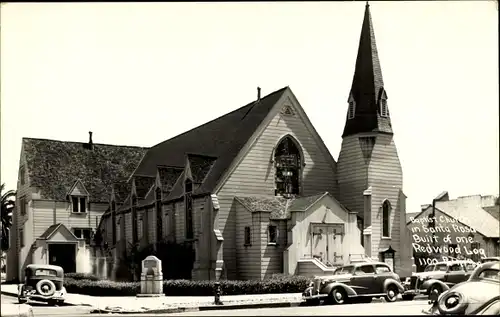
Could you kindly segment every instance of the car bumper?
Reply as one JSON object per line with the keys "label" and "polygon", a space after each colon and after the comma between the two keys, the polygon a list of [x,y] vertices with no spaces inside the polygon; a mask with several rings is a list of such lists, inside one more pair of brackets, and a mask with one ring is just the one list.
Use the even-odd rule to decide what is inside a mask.
{"label": "car bumper", "polygon": [[50,296],[45,296],[40,294],[34,293],[30,294],[26,294],[23,296],[19,296],[22,298],[28,299],[30,300],[45,301],[54,300],[59,301],[63,301],[65,300],[64,295],[62,292],[57,292]]}
{"label": "car bumper", "polygon": [[302,297],[305,300],[311,300],[324,298],[328,296],[327,294],[323,294],[315,292],[313,287],[309,287],[303,292]]}

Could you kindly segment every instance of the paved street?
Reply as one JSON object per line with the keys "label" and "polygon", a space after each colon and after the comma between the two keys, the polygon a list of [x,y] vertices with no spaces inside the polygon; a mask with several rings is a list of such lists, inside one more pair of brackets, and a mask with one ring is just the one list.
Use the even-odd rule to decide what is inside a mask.
{"label": "paved street", "polygon": [[[34,302],[29,304],[33,308],[33,312],[35,317],[52,316],[59,316],[76,317],[88,315],[92,309],[91,307],[77,306],[69,306],[55,307],[49,306],[44,303],[36,303]],[[1,304],[18,304],[17,298],[1,294]]]}
{"label": "paved street", "polygon": [[[182,313],[160,314],[155,316],[279,316],[315,316],[362,315],[423,315],[421,310],[429,308],[426,300],[416,300],[412,301],[399,301],[394,303],[378,302],[367,304],[328,305],[301,307],[273,308],[248,309],[234,310],[223,310],[193,311]],[[42,316],[59,316],[78,317],[82,316],[89,317],[90,307],[76,306],[50,307],[43,303],[31,303],[35,317]],[[2,295],[1,300],[2,304],[17,304],[17,298],[9,296]],[[142,316],[146,316],[143,314],[127,314],[126,317]],[[106,314],[106,316],[115,316],[118,314]],[[101,314],[92,314],[92,316],[98,316]]]}
{"label": "paved street", "polygon": [[326,316],[351,315],[355,316],[370,315],[423,315],[422,309],[428,309],[427,301],[419,300],[414,301],[399,301],[394,303],[376,302],[368,304],[329,305],[325,305],[308,307],[267,308],[257,309],[231,310],[216,310],[168,314],[171,316],[173,315],[180,316],[267,316]]}

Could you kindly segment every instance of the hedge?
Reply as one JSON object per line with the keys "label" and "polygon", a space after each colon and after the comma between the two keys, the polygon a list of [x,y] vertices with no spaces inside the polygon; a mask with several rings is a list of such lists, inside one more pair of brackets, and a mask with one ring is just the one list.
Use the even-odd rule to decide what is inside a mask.
{"label": "hedge", "polygon": [[[288,276],[279,274],[261,281],[257,280],[250,280],[246,281],[238,280],[221,280],[222,294],[227,295],[262,294],[295,293],[303,292],[310,282],[309,278],[301,276]],[[73,275],[78,278],[68,277],[67,273],[65,281],[65,286],[68,292],[96,296],[134,296],[140,293],[140,282],[117,282],[105,280],[82,279],[82,275]],[[163,291],[166,296],[214,296],[214,281],[171,280],[165,280],[163,283]]]}

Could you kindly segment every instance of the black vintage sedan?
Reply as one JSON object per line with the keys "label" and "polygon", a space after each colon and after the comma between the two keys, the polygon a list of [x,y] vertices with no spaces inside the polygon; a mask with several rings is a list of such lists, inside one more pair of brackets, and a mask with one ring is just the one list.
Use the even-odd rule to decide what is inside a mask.
{"label": "black vintage sedan", "polygon": [[393,302],[397,300],[398,295],[402,293],[404,289],[401,283],[399,276],[391,270],[387,264],[382,262],[362,262],[340,267],[335,270],[333,275],[323,276],[317,276],[311,284],[303,293],[303,297],[309,304],[318,303],[320,299],[325,299],[329,302],[335,304],[342,304],[353,301],[364,302],[371,302],[372,298],[377,297],[384,297],[386,301]]}
{"label": "black vintage sedan", "polygon": [[440,295],[438,298],[431,298],[431,306],[429,310],[422,312],[431,315],[500,315],[500,262],[490,262],[480,265],[466,282],[459,283]]}

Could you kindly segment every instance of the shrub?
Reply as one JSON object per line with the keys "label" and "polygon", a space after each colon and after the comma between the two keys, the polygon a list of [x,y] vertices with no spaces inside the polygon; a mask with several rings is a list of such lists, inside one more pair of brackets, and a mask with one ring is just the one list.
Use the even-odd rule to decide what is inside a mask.
{"label": "shrub", "polygon": [[[220,280],[223,295],[265,294],[292,293],[298,293],[303,291],[308,285],[310,281],[307,277],[299,276],[276,275],[262,281],[254,280]],[[70,293],[76,293],[95,296],[134,296],[140,292],[140,282],[126,282],[100,281],[81,279],[68,278],[65,282],[66,289]],[[171,280],[165,280],[163,283],[163,291],[166,296],[214,296],[214,281]]]}
{"label": "shrub", "polygon": [[64,274],[65,278],[68,278],[76,280],[84,280],[97,281],[102,280],[101,278],[95,275],[88,273],[66,273]]}

